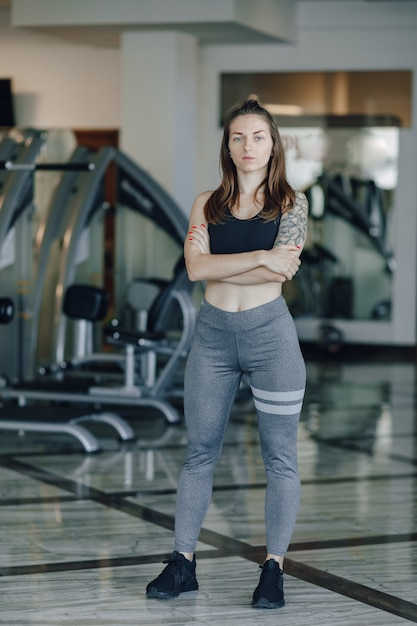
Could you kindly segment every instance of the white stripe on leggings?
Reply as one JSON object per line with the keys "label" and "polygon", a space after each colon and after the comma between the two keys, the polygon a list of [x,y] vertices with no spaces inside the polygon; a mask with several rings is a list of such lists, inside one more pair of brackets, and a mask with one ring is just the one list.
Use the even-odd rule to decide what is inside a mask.
{"label": "white stripe on leggings", "polygon": [[[297,414],[301,411],[305,388],[299,390],[282,392],[274,392],[262,390],[252,387],[251,387],[254,398],[255,406],[257,410],[275,415],[290,415]],[[268,402],[263,402],[260,400],[265,400]]]}
{"label": "white stripe on leggings", "polygon": [[287,405],[283,404],[270,404],[264,403],[254,399],[254,402],[256,409],[265,413],[268,413],[276,415],[287,415],[298,414],[301,410],[302,406],[302,402],[295,404],[291,404]]}
{"label": "white stripe on leggings", "polygon": [[277,392],[261,390],[256,388],[252,386],[251,388],[254,396],[260,399],[267,400],[278,403],[285,402],[292,402],[298,400],[302,400],[304,396],[305,388],[299,390],[282,392]]}

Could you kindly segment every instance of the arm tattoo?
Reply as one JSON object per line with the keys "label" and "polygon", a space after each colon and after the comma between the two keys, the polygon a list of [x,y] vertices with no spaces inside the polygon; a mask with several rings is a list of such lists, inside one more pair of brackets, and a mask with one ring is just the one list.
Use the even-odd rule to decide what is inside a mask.
{"label": "arm tattoo", "polygon": [[307,231],[308,209],[308,202],[306,196],[301,191],[295,191],[296,196],[293,208],[287,212],[282,216],[274,246],[290,244],[297,245],[302,245],[305,240]]}

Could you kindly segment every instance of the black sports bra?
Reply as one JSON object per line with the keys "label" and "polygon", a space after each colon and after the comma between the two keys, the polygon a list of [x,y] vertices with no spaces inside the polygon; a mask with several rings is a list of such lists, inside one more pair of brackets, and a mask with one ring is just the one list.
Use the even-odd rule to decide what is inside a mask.
{"label": "black sports bra", "polygon": [[280,215],[274,221],[265,221],[259,214],[252,218],[244,220],[235,218],[228,207],[227,208],[222,222],[217,224],[208,224],[208,230],[210,237],[210,249],[213,254],[226,254],[246,252],[263,249],[266,250],[272,249],[274,243],[277,236],[280,220]]}

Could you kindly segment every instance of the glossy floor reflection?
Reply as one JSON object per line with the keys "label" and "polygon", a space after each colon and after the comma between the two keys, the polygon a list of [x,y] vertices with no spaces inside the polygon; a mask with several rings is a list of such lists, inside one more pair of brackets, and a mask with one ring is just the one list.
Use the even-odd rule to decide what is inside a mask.
{"label": "glossy floor reflection", "polygon": [[124,411],[139,439],[124,448],[96,424],[95,428],[105,450],[99,455],[86,455],[74,439],[42,434],[2,433],[0,440],[1,572],[0,624],[48,626],[61,624],[144,625],[267,625],[382,626],[417,622],[417,472],[416,365],[411,359],[398,360],[361,358],[344,360],[342,355],[336,359],[307,360],[308,386],[299,433],[299,458],[302,481],[302,504],[285,567],[286,606],[280,610],[262,611],[250,608],[251,595],[258,580],[258,565],[264,557],[263,505],[265,480],[251,402],[239,402],[233,413],[215,480],[213,499],[197,548],[199,589],[168,602],[145,599],[145,584],[160,572],[162,559],[172,550],[176,480],[184,457],[186,437],[183,425],[168,427],[162,418]]}

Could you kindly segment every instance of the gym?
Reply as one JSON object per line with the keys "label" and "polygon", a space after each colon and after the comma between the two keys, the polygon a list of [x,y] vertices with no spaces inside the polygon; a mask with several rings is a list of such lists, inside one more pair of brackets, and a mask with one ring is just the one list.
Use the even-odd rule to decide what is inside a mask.
{"label": "gym", "polygon": [[[397,625],[417,621],[416,577],[417,553],[416,497],[417,105],[414,76],[417,69],[417,2],[413,0],[152,0],[0,0],[0,483],[2,579],[1,623],[18,625],[95,624],[267,624]],[[293,314],[307,368],[307,387],[299,429],[298,450],[302,489],[301,507],[285,564],[286,605],[278,611],[254,611],[249,600],[264,552],[264,475],[252,397],[244,380],[236,397],[215,479],[213,497],[197,546],[199,588],[171,601],[149,601],[144,590],[172,549],[176,487],[188,442],[183,417],[183,375],[204,287],[188,280],[182,252],[193,197],[219,183],[218,153],[224,113],[233,102],[253,94],[269,107],[281,130],[291,184],[307,193],[310,208],[308,237],[297,276],[285,286],[284,295]]]}

